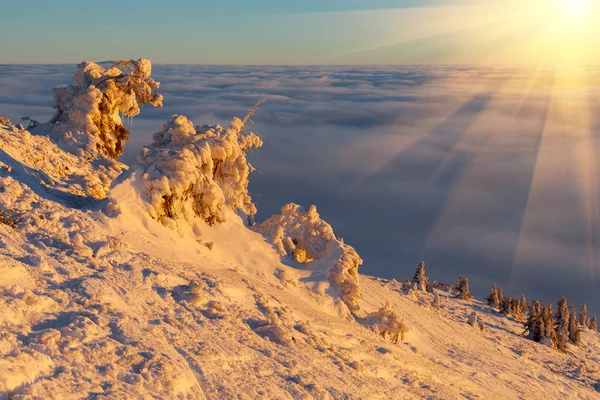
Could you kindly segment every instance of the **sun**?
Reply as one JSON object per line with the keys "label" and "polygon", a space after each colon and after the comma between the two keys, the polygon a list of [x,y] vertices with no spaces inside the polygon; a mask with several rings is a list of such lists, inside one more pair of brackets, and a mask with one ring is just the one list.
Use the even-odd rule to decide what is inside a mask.
{"label": "sun", "polygon": [[564,4],[565,8],[569,15],[574,16],[580,16],[584,14],[586,10],[587,1],[585,0],[564,0]]}

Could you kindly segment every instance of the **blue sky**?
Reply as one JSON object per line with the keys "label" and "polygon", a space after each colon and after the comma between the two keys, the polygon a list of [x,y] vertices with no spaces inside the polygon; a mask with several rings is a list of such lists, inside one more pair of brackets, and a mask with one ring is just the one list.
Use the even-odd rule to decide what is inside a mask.
{"label": "blue sky", "polygon": [[[239,64],[311,64],[336,63],[335,57],[402,41],[422,29],[419,25],[426,25],[426,20],[439,20],[441,16],[412,9],[432,9],[457,3],[462,0],[313,0],[295,1],[265,0],[193,1],[189,0],[161,1],[106,0],[101,3],[69,0],[37,0],[23,1],[3,0],[0,18],[0,63],[71,63],[86,59],[96,60],[145,57],[164,63]],[[377,63],[377,59],[361,60],[359,56],[353,63]]]}
{"label": "blue sky", "polygon": [[0,63],[74,63],[84,60],[109,60],[147,57],[157,63],[257,65],[284,64],[290,65],[453,64],[513,65],[566,62],[570,64],[598,64],[600,60],[600,33],[597,25],[600,9],[597,2],[589,0],[580,12],[572,12],[570,0],[268,0],[193,1],[189,0],[108,0],[101,2],[66,0],[32,0],[28,1],[2,0],[0,19]]}

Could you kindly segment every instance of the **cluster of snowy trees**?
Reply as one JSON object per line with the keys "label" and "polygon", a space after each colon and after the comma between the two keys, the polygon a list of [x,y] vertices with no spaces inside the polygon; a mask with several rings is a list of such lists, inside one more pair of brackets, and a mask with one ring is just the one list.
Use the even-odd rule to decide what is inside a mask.
{"label": "cluster of snowy trees", "polygon": [[528,306],[524,295],[520,298],[515,298],[507,296],[503,296],[503,289],[494,285],[493,286],[486,300],[491,307],[499,309],[501,313],[503,313],[516,319],[522,322],[525,318],[525,314]]}
{"label": "cluster of snowy trees", "polygon": [[532,339],[565,352],[568,341],[575,345],[579,345],[581,341],[581,329],[597,330],[597,321],[595,316],[591,320],[587,315],[587,307],[584,303],[577,316],[574,306],[567,305],[567,300],[564,296],[558,301],[556,312],[553,312],[552,303],[542,306],[539,301],[535,300],[528,304],[523,294],[521,299],[503,296],[502,288],[493,285],[487,300],[489,305],[503,313],[525,323],[525,333]]}
{"label": "cluster of snowy trees", "polygon": [[[574,306],[567,305],[567,299],[563,296],[558,303],[555,313],[551,304],[542,306],[538,300],[527,303],[525,296],[517,297],[504,296],[502,287],[493,285],[487,298],[488,305],[502,313],[524,323],[526,328],[525,333],[534,340],[565,352],[568,342],[578,346],[581,342],[581,330],[586,329],[597,331],[597,317],[589,318],[587,312],[587,306],[583,304],[577,316]],[[427,276],[425,262],[421,262],[417,268],[411,282],[406,278],[403,287],[403,292],[411,297],[419,299],[419,292],[425,291],[435,295],[431,303],[432,308],[439,310],[440,306],[439,294],[435,291],[440,285],[436,282],[431,282]],[[451,291],[458,298],[470,302],[472,298],[469,288],[469,280],[465,277],[459,277]],[[469,319],[468,323],[484,331],[485,327],[478,319],[477,314],[473,313]]]}
{"label": "cluster of snowy trees", "polygon": [[[435,290],[441,287],[437,281],[432,281],[427,277],[425,272],[426,268],[425,262],[421,262],[417,267],[411,282],[406,278],[403,287],[403,292],[412,297],[418,299],[419,295],[419,292],[426,292],[431,293],[435,296],[432,302],[432,307],[439,309],[440,305],[440,301],[439,296]],[[472,297],[469,287],[469,280],[465,277],[458,277],[452,291],[455,296],[468,302],[470,302]]]}

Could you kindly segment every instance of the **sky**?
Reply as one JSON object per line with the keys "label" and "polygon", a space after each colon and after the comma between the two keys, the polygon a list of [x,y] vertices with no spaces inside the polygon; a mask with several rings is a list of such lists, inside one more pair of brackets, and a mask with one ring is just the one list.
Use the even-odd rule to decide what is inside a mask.
{"label": "sky", "polygon": [[[233,116],[243,117],[259,98],[267,98],[253,118],[252,129],[264,136],[264,146],[250,160],[259,171],[251,175],[250,190],[259,210],[257,220],[264,220],[290,201],[307,207],[314,203],[323,218],[332,225],[335,233],[355,248],[364,260],[361,273],[401,280],[412,275],[419,262],[426,261],[429,278],[450,284],[460,275],[468,276],[475,295],[484,297],[493,283],[504,287],[506,294],[555,303],[562,294],[579,305],[585,302],[600,314],[600,265],[600,212],[599,208],[600,152],[600,116],[596,111],[600,103],[600,67],[561,70],[532,67],[441,66],[224,66],[154,65],[153,75],[161,84],[164,108],[145,108],[131,123],[132,139],[127,143],[122,161],[130,163],[174,112],[188,116],[195,124],[216,123],[226,125]],[[24,114],[43,122],[53,116],[51,87],[72,83],[75,65],[0,65],[0,115],[17,122]]]}
{"label": "sky", "polygon": [[0,18],[0,63],[74,63],[83,60],[109,60],[146,57],[160,63],[190,64],[261,65],[275,64],[298,65],[454,64],[514,65],[597,64],[600,60],[600,36],[596,22],[600,16],[598,2],[594,0],[311,0],[296,1],[264,0],[195,1],[189,0],[106,0],[100,3],[70,0],[3,0]]}

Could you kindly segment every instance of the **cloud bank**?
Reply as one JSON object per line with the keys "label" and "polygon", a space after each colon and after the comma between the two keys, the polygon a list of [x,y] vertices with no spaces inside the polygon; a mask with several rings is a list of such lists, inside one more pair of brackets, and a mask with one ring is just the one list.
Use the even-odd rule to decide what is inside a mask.
{"label": "cloud bank", "polygon": [[[165,98],[163,109],[144,109],[131,128],[133,134],[123,160],[129,163],[172,113],[186,114],[194,123],[227,123],[232,116],[243,116],[261,97],[268,100],[254,117],[254,129],[265,137],[265,145],[252,161],[261,173],[252,175],[250,188],[259,210],[258,219],[266,218],[290,201],[305,205],[316,204],[323,218],[332,224],[337,234],[357,249],[366,262],[361,272],[401,279],[411,274],[420,260],[426,260],[431,278],[450,283],[459,275],[469,275],[477,295],[484,295],[493,282],[505,286],[506,293],[555,302],[561,294],[573,298],[577,304],[587,302],[600,312],[600,299],[596,294],[600,226],[598,188],[600,166],[598,162],[600,119],[592,110],[597,110],[600,97],[589,82],[598,82],[599,71],[592,69],[574,72],[568,78],[549,70],[464,67],[233,67],[159,65],[154,72]],[[51,87],[70,83],[74,66],[30,66],[0,66],[0,114],[14,121],[25,114],[42,121],[51,117]]]}

